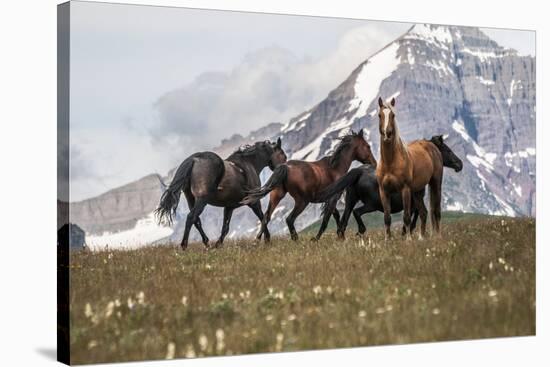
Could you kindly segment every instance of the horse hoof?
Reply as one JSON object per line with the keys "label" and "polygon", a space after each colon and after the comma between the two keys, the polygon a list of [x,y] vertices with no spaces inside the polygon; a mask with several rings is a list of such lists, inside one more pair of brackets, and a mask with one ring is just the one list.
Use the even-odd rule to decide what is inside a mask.
{"label": "horse hoof", "polygon": [[312,242],[317,242],[320,240],[318,239],[319,238],[313,237],[309,240]]}

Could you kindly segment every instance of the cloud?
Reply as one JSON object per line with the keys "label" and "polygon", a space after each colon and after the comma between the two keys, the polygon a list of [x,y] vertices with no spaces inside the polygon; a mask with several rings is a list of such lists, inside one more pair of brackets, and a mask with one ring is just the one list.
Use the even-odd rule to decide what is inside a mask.
{"label": "cloud", "polygon": [[[186,86],[163,93],[152,105],[122,108],[117,120],[112,123],[102,123],[109,109],[103,104],[94,111],[94,123],[80,123],[76,118],[71,124],[71,201],[81,200],[133,181],[154,172],[164,175],[194,152],[213,148],[224,139],[236,133],[244,134],[273,122],[285,122],[319,102],[345,79],[357,65],[397,36],[406,25],[397,26],[392,23],[373,23],[350,30],[341,37],[333,51],[324,53],[316,59],[298,56],[287,49],[273,45],[261,48],[247,54],[229,71],[204,71]],[[87,106],[90,99],[81,97],[81,105]],[[87,118],[90,114],[80,113],[79,118]]]}
{"label": "cloud", "polygon": [[272,122],[284,122],[318,103],[350,74],[352,70],[369,56],[395,38],[395,25],[373,24],[352,29],[343,36],[335,50],[319,60],[300,59],[291,52],[275,45],[247,54],[238,65],[228,72],[207,72],[200,75],[190,84],[165,94],[158,99],[154,106],[157,113],[157,122],[150,131],[155,145],[179,147],[178,153],[182,152],[181,146],[187,147],[183,150],[187,155],[197,150],[210,148],[218,144],[221,140],[235,133],[244,134]]}
{"label": "cloud", "polygon": [[151,173],[165,174],[170,169],[179,164],[182,151],[174,151],[171,145],[153,147],[152,139],[148,134],[139,129],[128,129],[124,123],[120,126],[101,129],[84,129],[77,131],[71,131],[70,186],[70,201],[77,201],[92,197],[116,187],[129,183]]}

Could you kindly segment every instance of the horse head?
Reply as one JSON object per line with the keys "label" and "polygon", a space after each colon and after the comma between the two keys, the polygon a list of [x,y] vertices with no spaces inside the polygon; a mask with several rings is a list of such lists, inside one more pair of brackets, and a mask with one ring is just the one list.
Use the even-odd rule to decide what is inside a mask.
{"label": "horse head", "polygon": [[443,161],[443,166],[451,168],[455,170],[455,172],[460,172],[463,167],[463,163],[461,159],[456,156],[454,152],[450,148],[450,147],[445,144],[443,135],[436,135],[429,140],[438,148],[442,155]]}
{"label": "horse head", "polygon": [[395,113],[394,109],[395,103],[395,98],[392,98],[391,102],[388,104],[383,101],[380,96],[378,100],[379,110],[379,130],[381,138],[384,143],[389,143],[395,140],[396,136],[398,136],[397,125],[395,119]]}
{"label": "horse head", "polygon": [[269,166],[271,170],[274,170],[278,165],[283,164],[287,161],[287,157],[283,149],[282,148],[282,144],[280,136],[275,143],[270,142],[266,142],[270,145],[272,151],[270,155],[269,162]]}
{"label": "horse head", "polygon": [[352,131],[352,143],[354,147],[355,155],[355,159],[359,161],[364,164],[369,163],[376,168],[377,162],[375,158],[372,153],[371,148],[368,142],[364,138],[364,133],[362,128],[357,134]]}

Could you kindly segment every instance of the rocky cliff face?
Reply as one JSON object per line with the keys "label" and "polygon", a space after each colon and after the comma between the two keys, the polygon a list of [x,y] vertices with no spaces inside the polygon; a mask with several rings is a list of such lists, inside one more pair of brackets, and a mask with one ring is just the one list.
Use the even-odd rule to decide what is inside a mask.
{"label": "rocky cliff face", "polygon": [[138,220],[146,216],[150,213],[157,207],[159,198],[163,191],[163,187],[161,179],[159,175],[153,174],[118,188],[109,191],[97,197],[77,202],[70,203],[70,221],[76,223],[88,233],[93,234],[99,234],[105,232],[115,232],[127,230],[133,228]]}
{"label": "rocky cliff face", "polygon": [[[397,119],[404,141],[410,141],[438,134],[448,134],[447,143],[465,163],[461,174],[446,170],[444,180],[444,209],[516,216],[535,216],[535,58],[520,56],[513,50],[503,48],[476,28],[416,25],[407,32],[361,64],[321,102],[283,125],[271,124],[247,137],[233,136],[216,149],[224,156],[242,143],[281,136],[285,150],[294,159],[315,160],[329,153],[336,143],[336,138],[352,129],[364,128],[368,139],[377,155],[379,134],[376,101],[379,95],[385,98],[397,97]],[[72,204],[71,220],[79,224],[88,232],[108,229],[119,230],[150,214],[157,205],[161,190],[160,180],[151,178],[135,186],[116,189],[97,198]],[[254,233],[258,222],[248,207],[235,210],[229,236],[242,236]],[[208,208],[203,216],[203,225],[212,238],[219,233],[221,225],[221,208]],[[275,234],[286,232],[284,218],[292,208],[292,199],[286,198],[278,209],[270,226]],[[298,218],[297,227],[302,228],[319,219],[319,205],[312,205]],[[182,220],[175,225],[171,238],[181,240]],[[183,202],[178,216],[183,219],[187,209]],[[266,177],[271,173],[266,171],[262,174]]]}

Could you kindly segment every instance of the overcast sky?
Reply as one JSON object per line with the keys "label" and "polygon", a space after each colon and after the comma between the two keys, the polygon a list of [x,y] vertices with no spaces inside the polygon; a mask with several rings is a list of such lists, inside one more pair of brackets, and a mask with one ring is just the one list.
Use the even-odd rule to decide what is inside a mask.
{"label": "overcast sky", "polygon": [[[193,152],[216,146],[222,138],[238,133],[245,134],[272,121],[284,122],[318,102],[344,79],[365,58],[406,31],[412,24],[312,17],[196,10],[177,8],[80,2],[71,2],[71,201],[90,197],[153,172],[164,174]],[[482,29],[503,46],[517,49],[522,54],[534,54],[534,32]]]}

